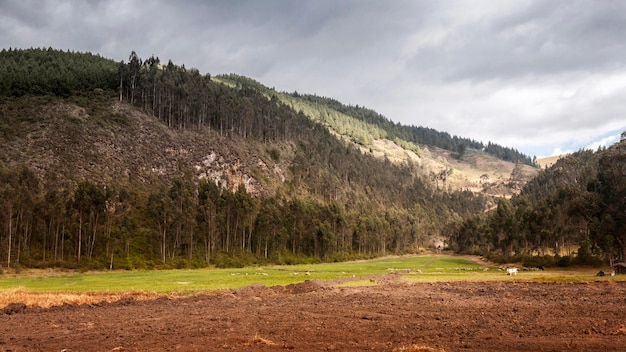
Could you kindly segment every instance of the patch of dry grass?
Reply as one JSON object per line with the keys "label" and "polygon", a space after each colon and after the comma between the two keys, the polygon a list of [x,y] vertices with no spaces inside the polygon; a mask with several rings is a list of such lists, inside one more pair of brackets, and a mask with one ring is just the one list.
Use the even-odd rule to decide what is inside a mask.
{"label": "patch of dry grass", "polygon": [[12,303],[22,303],[29,307],[33,307],[38,306],[44,308],[49,308],[53,306],[59,306],[65,304],[94,304],[104,302],[113,302],[128,298],[132,298],[136,300],[153,299],[159,297],[158,293],[135,292],[111,293],[104,292],[96,293],[74,293],[70,292],[56,293],[51,292],[47,293],[30,292],[22,288],[0,290],[0,307],[5,307]]}
{"label": "patch of dry grass", "polygon": [[263,338],[257,335],[256,335],[250,340],[250,344],[264,345],[269,346],[273,346],[277,344],[272,341],[264,338]]}
{"label": "patch of dry grass", "polygon": [[393,352],[445,352],[445,350],[443,349],[438,349],[430,347],[425,346],[411,345],[413,346],[395,348],[394,347]]}
{"label": "patch of dry grass", "polygon": [[542,169],[553,165],[561,158],[565,156],[566,155],[559,155],[555,156],[552,156],[538,159],[537,161],[540,166]]}

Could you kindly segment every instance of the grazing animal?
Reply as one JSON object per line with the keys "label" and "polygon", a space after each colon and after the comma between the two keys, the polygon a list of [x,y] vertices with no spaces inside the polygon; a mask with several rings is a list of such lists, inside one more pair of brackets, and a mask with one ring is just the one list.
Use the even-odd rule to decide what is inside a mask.
{"label": "grazing animal", "polygon": [[518,269],[514,267],[515,268],[507,268],[507,274],[510,275],[517,275]]}

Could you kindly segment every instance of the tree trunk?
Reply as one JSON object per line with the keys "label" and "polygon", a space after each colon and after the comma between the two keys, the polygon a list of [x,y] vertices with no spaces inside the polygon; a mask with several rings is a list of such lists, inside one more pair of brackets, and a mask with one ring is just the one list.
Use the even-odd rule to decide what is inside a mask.
{"label": "tree trunk", "polygon": [[90,259],[92,258],[96,239],[99,216],[100,215],[96,214],[92,228],[92,236],[90,246],[88,250],[88,258]]}
{"label": "tree trunk", "polygon": [[55,230],[54,249],[54,263],[58,262],[57,261],[58,248],[59,230],[60,225],[57,221],[57,225]]}
{"label": "tree trunk", "polygon": [[12,226],[13,228],[12,219],[12,209],[13,211],[12,207],[9,212],[8,236],[7,259],[7,268],[9,268],[11,263],[11,257],[12,237]]}
{"label": "tree trunk", "polygon": [[162,246],[161,244],[162,263],[165,264],[166,262],[166,231],[165,222],[164,224],[162,236]]}
{"label": "tree trunk", "polygon": [[191,267],[193,260],[193,229],[190,229],[189,232],[190,233],[189,238],[189,263]]}
{"label": "tree trunk", "polygon": [[82,210],[79,214],[79,227],[78,236],[77,255],[77,261],[79,264],[81,259],[82,241]]}

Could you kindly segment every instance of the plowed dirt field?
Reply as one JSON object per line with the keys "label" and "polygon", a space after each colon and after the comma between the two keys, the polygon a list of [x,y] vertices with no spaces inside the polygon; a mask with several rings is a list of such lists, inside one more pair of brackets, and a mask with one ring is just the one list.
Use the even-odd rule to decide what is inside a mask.
{"label": "plowed dirt field", "polygon": [[48,308],[28,307],[17,302],[0,309],[0,351],[262,351],[277,350],[322,351],[626,351],[626,283],[607,281],[578,284],[498,282],[469,282],[410,284],[394,280],[365,287],[331,287],[322,282],[310,281],[295,285],[271,288],[255,285],[236,290],[178,298],[160,298],[148,300],[124,299],[116,302],[87,305],[65,305]]}

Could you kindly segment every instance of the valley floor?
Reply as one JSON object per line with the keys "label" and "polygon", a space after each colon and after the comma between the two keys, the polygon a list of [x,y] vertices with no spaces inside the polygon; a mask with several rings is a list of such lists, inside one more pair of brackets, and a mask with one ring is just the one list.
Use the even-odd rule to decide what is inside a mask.
{"label": "valley floor", "polygon": [[618,351],[626,346],[626,323],[623,318],[626,301],[626,283],[611,281],[575,284],[501,282],[469,282],[408,284],[391,276],[377,281],[378,285],[363,287],[326,287],[323,282],[309,281],[300,284],[271,288],[255,285],[232,291],[178,298],[161,298],[146,300],[123,299],[117,302],[86,305],[64,305],[46,309],[15,304],[0,309],[0,351],[203,351],[238,350],[357,351]]}

